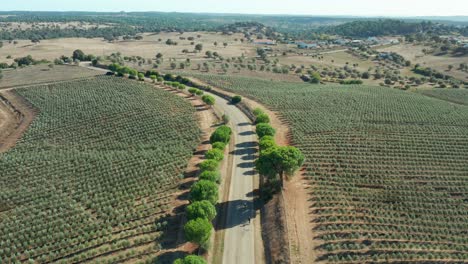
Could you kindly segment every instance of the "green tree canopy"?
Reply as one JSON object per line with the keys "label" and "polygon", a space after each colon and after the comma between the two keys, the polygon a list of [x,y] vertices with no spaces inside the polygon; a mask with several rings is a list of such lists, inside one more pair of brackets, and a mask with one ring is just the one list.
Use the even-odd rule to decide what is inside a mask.
{"label": "green tree canopy", "polygon": [[205,154],[205,158],[208,159],[212,159],[218,161],[222,161],[224,158],[224,154],[222,150],[216,149],[210,149],[212,150],[208,150]]}
{"label": "green tree canopy", "polygon": [[192,185],[192,187],[190,191],[190,199],[192,202],[206,200],[210,202],[214,205],[217,203],[218,199],[218,187],[216,183],[206,180],[201,180],[196,183]]}
{"label": "green tree canopy", "polygon": [[206,104],[210,106],[213,106],[215,103],[215,98],[213,96],[209,95],[203,95],[202,97],[202,101]]}
{"label": "green tree canopy", "polygon": [[203,247],[205,246],[209,239],[211,235],[212,229],[212,224],[206,219],[200,218],[196,218],[198,219],[191,220],[185,224],[184,229],[186,239],[191,242],[195,243]]}
{"label": "green tree canopy", "polygon": [[73,60],[77,60],[84,61],[86,57],[85,53],[82,50],[78,49],[74,51],[72,56]]}
{"label": "green tree canopy", "polygon": [[257,115],[255,121],[257,124],[262,123],[270,123],[270,119],[268,115],[264,113],[260,113],[262,114]]}
{"label": "green tree canopy", "polygon": [[200,174],[199,179],[202,180],[206,180],[218,183],[220,182],[220,177],[221,179],[220,172],[218,171],[204,171]]}
{"label": "green tree canopy", "polygon": [[215,206],[208,201],[204,200],[202,201],[198,201],[191,204],[186,208],[187,218],[190,220],[201,218],[211,221],[216,217],[216,210]]}
{"label": "green tree canopy", "polygon": [[264,150],[268,149],[272,147],[276,147],[276,144],[273,137],[271,136],[263,136],[259,141],[259,147],[261,151]]}
{"label": "green tree canopy", "polygon": [[207,263],[202,257],[194,255],[189,255],[182,259],[177,259],[172,263],[175,264],[207,264]]}
{"label": "green tree canopy", "polygon": [[216,171],[219,167],[219,161],[217,160],[211,159],[207,159],[200,163],[199,166],[201,171]]}
{"label": "green tree canopy", "polygon": [[259,173],[270,178],[275,178],[278,174],[280,178],[281,185],[283,185],[284,176],[292,176],[296,170],[300,168],[304,162],[304,156],[298,148],[291,146],[282,146],[280,147],[272,147],[265,150],[261,151],[259,159],[256,162],[256,168]]}
{"label": "green tree canopy", "polygon": [[226,144],[229,143],[232,132],[231,128],[225,125],[224,125],[217,128],[210,137],[210,141],[213,145],[216,142],[221,142]]}
{"label": "green tree canopy", "polygon": [[256,132],[259,138],[263,138],[265,136],[274,136],[276,132],[274,128],[270,125],[266,123],[261,123],[256,125]]}

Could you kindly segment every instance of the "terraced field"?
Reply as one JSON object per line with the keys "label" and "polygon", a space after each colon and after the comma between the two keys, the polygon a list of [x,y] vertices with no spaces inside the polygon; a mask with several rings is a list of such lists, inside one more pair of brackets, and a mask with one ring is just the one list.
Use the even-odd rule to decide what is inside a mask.
{"label": "terraced field", "polygon": [[428,96],[441,99],[447,101],[459,104],[468,105],[468,89],[432,89],[430,90],[418,90],[417,92]]}
{"label": "terraced field", "polygon": [[306,175],[312,187],[310,194],[314,204],[310,213],[316,221],[316,228],[310,232],[318,242],[317,259],[311,261],[356,263],[395,262],[438,263],[462,263],[468,258],[468,107],[413,93],[380,87],[352,86],[320,86],[274,82],[264,80],[212,75],[196,75],[201,79],[215,86],[250,97],[263,103],[283,116],[291,126],[293,142],[306,154]]}
{"label": "terraced field", "polygon": [[141,256],[143,260],[159,251],[161,230],[166,229],[165,217],[171,212],[172,195],[178,186],[179,178],[199,141],[200,131],[196,122],[194,108],[186,101],[165,91],[132,81],[103,76],[89,79],[17,90],[41,112],[15,147],[0,156],[0,263],[16,263],[28,261],[40,263],[56,262],[63,263],[91,262],[98,263],[135,262],[135,257]]}

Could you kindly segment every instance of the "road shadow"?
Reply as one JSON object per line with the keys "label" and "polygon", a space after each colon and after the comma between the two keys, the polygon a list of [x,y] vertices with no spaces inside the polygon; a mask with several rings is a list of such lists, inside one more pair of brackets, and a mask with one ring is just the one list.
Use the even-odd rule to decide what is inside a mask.
{"label": "road shadow", "polygon": [[252,147],[250,148],[239,148],[235,150],[230,152],[230,154],[239,156],[248,155],[253,155],[257,152],[257,148]]}
{"label": "road shadow", "polygon": [[255,147],[259,144],[256,143],[258,142],[252,141],[248,142],[245,142],[236,144],[235,147],[238,148],[250,148]]}
{"label": "road shadow", "polygon": [[241,159],[247,161],[251,161],[256,159],[256,155],[243,155],[245,156],[241,157]]}
{"label": "road shadow", "polygon": [[[227,212],[230,211],[229,214],[230,219],[225,219],[225,224],[220,224],[216,226],[216,230],[220,230],[227,229],[240,225],[245,226],[249,224],[249,220],[254,218],[257,213],[256,207],[254,201],[242,200],[233,200],[235,201],[230,201],[218,204],[218,207],[220,210],[219,214],[227,215]],[[227,211],[222,212],[226,209]]]}
{"label": "road shadow", "polygon": [[256,175],[256,171],[254,170],[251,170],[244,172],[243,175],[248,176],[252,176]]}
{"label": "road shadow", "polygon": [[254,135],[255,133],[255,132],[248,130],[250,131],[245,131],[238,134],[241,136],[245,136]]}
{"label": "road shadow", "polygon": [[239,163],[237,166],[237,167],[244,168],[253,168],[255,167],[255,163],[253,162],[241,162],[243,163]]}
{"label": "road shadow", "polygon": [[251,125],[253,124],[246,122],[242,122],[244,123],[238,123],[237,126],[246,126]]}

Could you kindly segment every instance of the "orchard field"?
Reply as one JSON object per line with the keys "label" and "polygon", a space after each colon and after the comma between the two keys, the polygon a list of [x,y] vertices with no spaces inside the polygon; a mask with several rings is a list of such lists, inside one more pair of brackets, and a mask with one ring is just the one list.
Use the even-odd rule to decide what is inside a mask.
{"label": "orchard field", "polygon": [[101,77],[16,90],[35,106],[40,112],[26,133],[13,149],[0,155],[0,263],[16,263],[29,261],[35,263],[70,263],[85,262],[98,263],[135,262],[135,257],[146,258],[160,251],[161,233],[166,227],[165,217],[172,211],[171,203],[181,175],[200,140],[200,131],[197,125],[194,108],[181,98],[152,86],[113,77]]}
{"label": "orchard field", "polygon": [[293,143],[299,147],[306,156],[306,175],[311,187],[310,193],[313,205],[309,213],[316,227],[310,233],[318,242],[317,259],[310,261],[369,263],[381,262],[460,263],[468,259],[468,106],[456,104],[419,94],[382,87],[298,84],[275,82],[257,79],[212,75],[196,75],[201,79],[213,85],[251,98],[280,113],[287,121],[291,127]]}
{"label": "orchard field", "polygon": [[417,92],[428,96],[455,103],[459,104],[468,105],[468,89],[433,89],[427,90],[429,89],[425,89],[423,90],[417,90]]}

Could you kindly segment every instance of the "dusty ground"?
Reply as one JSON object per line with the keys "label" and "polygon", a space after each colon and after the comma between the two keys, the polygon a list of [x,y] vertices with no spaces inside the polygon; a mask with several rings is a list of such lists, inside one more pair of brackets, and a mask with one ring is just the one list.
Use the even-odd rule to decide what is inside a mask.
{"label": "dusty ground", "polygon": [[[412,65],[418,63],[426,67],[430,67],[439,71],[443,73],[464,81],[468,81],[468,72],[465,72],[458,70],[460,63],[468,63],[468,56],[461,57],[443,56],[435,56],[430,54],[426,55],[421,51],[424,49],[430,50],[432,48],[421,45],[407,44],[401,44],[387,47],[379,50],[380,51],[395,52],[401,55],[407,59],[412,61]],[[448,71],[448,65],[452,65],[455,67],[450,71]]]}
{"label": "dusty ground", "polygon": [[[108,55],[119,52],[124,56],[140,56],[144,58],[155,58],[156,53],[163,53],[165,59],[173,58],[180,59],[190,58],[194,60],[200,59],[204,57],[206,51],[217,52],[225,57],[241,56],[243,54],[250,57],[255,55],[255,47],[251,44],[241,43],[239,39],[244,35],[236,34],[231,36],[223,35],[220,33],[198,32],[178,33],[143,34],[143,40],[138,40],[118,41],[110,43],[100,38],[65,38],[44,40],[37,44],[33,44],[28,40],[18,40],[16,45],[12,43],[4,42],[4,46],[0,50],[0,62],[12,63],[14,58],[30,55],[36,59],[42,59],[53,60],[63,55],[67,56],[71,56],[74,50],[79,49],[83,50],[87,54],[93,54],[97,56]],[[194,51],[194,47],[188,39],[180,40],[179,37],[194,37],[193,43],[203,43],[203,49],[201,53],[191,53],[185,54],[181,51],[185,49],[190,51]],[[165,43],[168,38],[179,43],[177,45],[166,45]],[[7,55],[11,55],[12,59],[6,59]],[[222,46],[224,42],[228,43],[227,47]],[[213,42],[219,42],[216,47]],[[197,35],[201,36],[199,39]]]}
{"label": "dusty ground", "polygon": [[3,73],[4,77],[0,81],[0,89],[15,88],[22,86],[42,84],[86,78],[104,74],[103,73],[94,71],[81,67],[65,65],[55,65],[52,69],[47,65],[37,65],[35,66],[30,66],[23,68],[19,68],[15,70],[4,70]]}
{"label": "dusty ground", "polygon": [[13,91],[4,91],[0,93],[0,153],[5,152],[14,146],[16,142],[26,130],[33,120],[37,113],[28,102],[27,102]]}

